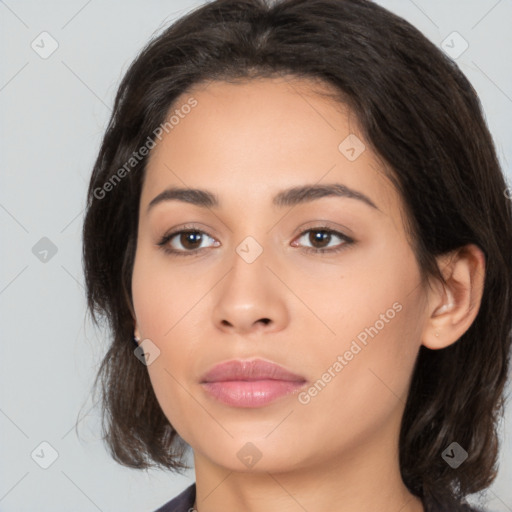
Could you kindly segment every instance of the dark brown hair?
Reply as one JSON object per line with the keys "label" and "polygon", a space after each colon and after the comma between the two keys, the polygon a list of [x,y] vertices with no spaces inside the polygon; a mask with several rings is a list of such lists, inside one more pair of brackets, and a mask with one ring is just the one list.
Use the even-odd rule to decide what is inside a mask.
{"label": "dark brown hair", "polygon": [[[435,257],[471,243],[480,247],[486,256],[485,288],[479,313],[468,331],[454,344],[441,350],[420,349],[402,422],[399,453],[402,478],[411,492],[427,500],[454,503],[489,486],[495,477],[498,451],[498,421],[504,406],[503,394],[509,364],[512,322],[512,206],[505,194],[506,186],[477,95],[456,64],[406,21],[368,0],[215,0],[181,18],[148,44],[132,64],[120,84],[113,111],[91,178],[83,234],[83,258],[89,310],[96,324],[100,316],[108,321],[112,337],[110,347],[101,365],[94,385],[101,379],[104,435],[114,459],[136,469],[156,466],[179,470],[186,446],[163,414],[152,388],[146,367],[134,356],[131,278],[136,245],[139,202],[147,155],[119,180],[119,171],[165,120],[174,101],[195,84],[215,80],[233,80],[286,75],[320,81],[333,87],[339,101],[348,105],[355,114],[366,141],[391,171],[390,176],[402,199],[415,252],[422,275],[442,279]],[[466,450],[469,457],[455,470],[440,455],[454,440]]]}

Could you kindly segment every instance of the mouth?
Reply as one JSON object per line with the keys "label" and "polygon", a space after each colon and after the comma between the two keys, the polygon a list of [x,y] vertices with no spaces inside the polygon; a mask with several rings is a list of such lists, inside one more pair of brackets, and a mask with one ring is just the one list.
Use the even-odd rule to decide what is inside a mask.
{"label": "mouth", "polygon": [[216,365],[201,378],[200,383],[205,391],[213,398],[227,405],[236,407],[249,408],[261,407],[271,403],[282,397],[292,394],[304,386],[307,381],[303,376],[293,373],[274,363],[260,359],[253,360],[233,360]]}

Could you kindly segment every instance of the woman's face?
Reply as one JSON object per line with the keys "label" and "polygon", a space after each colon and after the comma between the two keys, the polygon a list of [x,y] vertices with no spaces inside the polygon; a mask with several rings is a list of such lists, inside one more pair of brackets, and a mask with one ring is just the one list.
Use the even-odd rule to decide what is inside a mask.
{"label": "woman's face", "polygon": [[[403,228],[399,196],[385,177],[381,166],[358,130],[356,120],[335,101],[314,93],[309,82],[265,79],[237,84],[215,82],[180,97],[174,122],[152,151],[141,195],[138,236],[132,288],[136,316],[136,331],[148,352],[154,353],[147,368],[157,399],[169,421],[200,457],[232,470],[277,471],[355,459],[356,454],[386,459],[397,451],[399,429],[414,363],[420,346],[427,307],[426,291],[420,285],[419,269]],[[261,373],[240,363],[237,373],[204,376],[220,362],[259,360],[277,364],[296,377],[260,368]],[[170,188],[198,189],[218,200],[200,203],[196,195],[167,196],[149,206],[152,200]],[[193,233],[179,234],[158,245],[165,235],[184,229]],[[304,187],[323,187],[317,191],[289,192]]]}

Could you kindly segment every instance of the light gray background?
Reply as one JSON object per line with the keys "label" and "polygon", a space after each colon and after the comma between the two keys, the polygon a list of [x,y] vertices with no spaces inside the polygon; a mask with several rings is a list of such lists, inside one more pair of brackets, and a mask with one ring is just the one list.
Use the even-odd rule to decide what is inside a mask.
{"label": "light gray background", "polygon": [[[87,182],[110,112],[117,85],[130,62],[151,36],[179,16],[203,2],[190,0],[168,1],[117,1],[81,0],[65,1],[0,0],[0,24],[2,63],[0,74],[1,156],[0,220],[2,229],[0,277],[0,300],[2,327],[0,414],[0,512],[55,511],[152,511],[193,482],[193,470],[186,477],[158,471],[143,472],[124,468],[111,460],[100,439],[97,410],[89,413],[92,403],[89,391],[105,346],[103,335],[86,322],[81,256],[81,227]],[[512,63],[512,0],[379,0],[381,4],[410,21],[439,46],[455,30],[469,43],[469,48],[456,60],[479,94],[504,167],[511,183],[512,141]],[[504,439],[498,480],[484,496],[489,509],[501,512],[512,511],[512,482],[511,403],[501,432]],[[42,469],[30,455],[45,440],[58,452],[58,457],[48,469]],[[60,46],[45,60],[30,46],[44,30],[50,33]],[[42,237],[50,238],[58,252],[46,262],[40,261],[31,250]],[[48,448],[38,449],[39,461],[50,460]],[[81,409],[80,440],[73,429]],[[452,45],[460,49],[461,42],[455,39]]]}

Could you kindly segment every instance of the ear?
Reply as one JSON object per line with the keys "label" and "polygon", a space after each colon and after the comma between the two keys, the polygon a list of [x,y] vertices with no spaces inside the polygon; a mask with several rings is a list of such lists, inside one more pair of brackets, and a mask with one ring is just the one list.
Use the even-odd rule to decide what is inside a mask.
{"label": "ear", "polygon": [[445,348],[454,343],[468,330],[476,317],[481,303],[485,280],[485,256],[480,248],[472,243],[445,255],[438,257],[437,261],[446,283],[442,283],[438,280],[428,291],[428,312],[422,336],[422,344],[428,348],[435,350]]}

